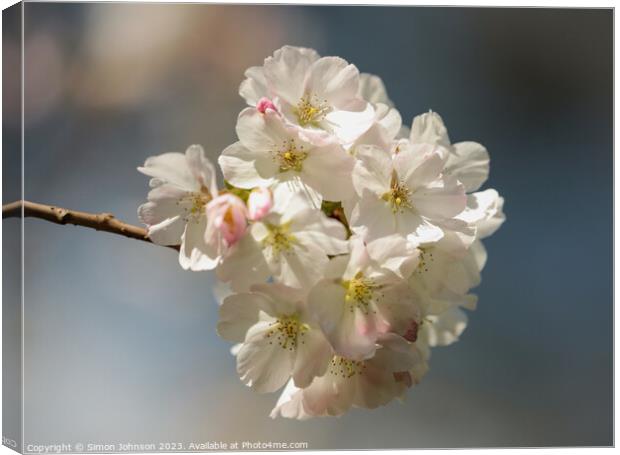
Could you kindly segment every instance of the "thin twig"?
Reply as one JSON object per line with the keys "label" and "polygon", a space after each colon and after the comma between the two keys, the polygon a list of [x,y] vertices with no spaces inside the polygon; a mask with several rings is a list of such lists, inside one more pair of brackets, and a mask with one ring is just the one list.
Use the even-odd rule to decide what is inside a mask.
{"label": "thin twig", "polygon": [[[154,244],[148,237],[147,229],[125,223],[117,219],[111,213],[104,213],[96,214],[78,211],[26,201],[19,200],[2,206],[2,218],[21,218],[23,209],[23,216],[43,219],[53,223],[64,225],[69,224],[86,227],[100,231],[103,231]],[[171,248],[179,251],[179,246],[167,246]]]}

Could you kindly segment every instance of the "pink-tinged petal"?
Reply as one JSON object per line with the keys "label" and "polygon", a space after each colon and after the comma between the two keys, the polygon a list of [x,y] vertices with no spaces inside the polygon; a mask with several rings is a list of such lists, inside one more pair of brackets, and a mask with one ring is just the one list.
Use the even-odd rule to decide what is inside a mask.
{"label": "pink-tinged petal", "polygon": [[358,306],[346,302],[345,298],[346,292],[344,287],[329,280],[322,280],[313,287],[308,296],[308,309],[315,317],[336,353],[348,358],[359,360],[373,356],[375,348],[374,343],[380,331],[388,329],[383,320],[371,311],[365,312]]}
{"label": "pink-tinged petal", "polygon": [[223,237],[229,247],[233,245],[243,237],[247,229],[248,221],[247,222],[248,214],[245,203],[238,197],[229,193],[225,193],[217,197],[208,203],[206,207],[206,211],[208,222],[213,226],[215,231]]}
{"label": "pink-tinged petal", "polygon": [[277,108],[271,100],[265,97],[264,97],[260,99],[256,105],[256,109],[261,113],[264,114],[267,110],[271,110],[272,111],[277,112]]}
{"label": "pink-tinged petal", "polygon": [[265,217],[270,211],[273,205],[273,196],[270,189],[263,187],[257,187],[252,190],[248,198],[248,209],[249,219],[253,221],[258,221]]}

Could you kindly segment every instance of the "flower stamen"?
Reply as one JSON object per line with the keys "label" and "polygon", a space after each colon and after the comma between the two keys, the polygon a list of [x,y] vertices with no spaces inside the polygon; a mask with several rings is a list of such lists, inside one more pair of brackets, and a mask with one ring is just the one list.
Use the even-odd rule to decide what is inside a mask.
{"label": "flower stamen", "polygon": [[294,314],[290,315],[281,315],[273,322],[269,324],[271,328],[268,330],[265,336],[268,338],[274,338],[268,343],[272,345],[274,341],[283,349],[293,350],[297,348],[298,344],[304,344],[305,342],[303,338],[305,334],[309,329],[308,325],[300,322],[298,314]]}
{"label": "flower stamen", "polygon": [[290,250],[296,241],[296,237],[289,233],[289,224],[275,225],[269,223],[265,223],[269,231],[267,237],[263,240],[264,246],[271,246],[274,252],[278,254]]}
{"label": "flower stamen", "polygon": [[331,109],[326,100],[321,101],[316,95],[311,96],[309,95],[304,95],[293,110],[294,114],[297,116],[299,124],[302,126],[309,126],[319,127],[319,123],[324,119],[326,115]]}
{"label": "flower stamen", "polygon": [[284,140],[281,149],[273,151],[274,159],[279,165],[279,172],[285,172],[292,170],[298,172],[302,171],[302,164],[308,155],[304,150],[304,145],[297,147],[294,139]]}
{"label": "flower stamen", "polygon": [[349,310],[352,311],[356,308],[361,309],[366,315],[370,310],[370,304],[378,287],[371,279],[364,278],[362,272],[358,272],[355,277],[350,280],[342,282],[342,286],[347,290],[344,298],[345,303],[349,305]]}
{"label": "flower stamen", "polygon": [[328,370],[329,373],[335,376],[340,376],[343,378],[348,379],[353,377],[357,375],[361,375],[364,371],[366,369],[366,365],[364,361],[358,361],[352,360],[339,356],[334,356],[330,362]]}
{"label": "flower stamen", "polygon": [[390,204],[394,214],[398,212],[403,213],[405,209],[412,209],[413,207],[410,201],[411,191],[406,184],[399,180],[395,171],[394,171],[391,179],[390,190],[382,195],[382,199]]}

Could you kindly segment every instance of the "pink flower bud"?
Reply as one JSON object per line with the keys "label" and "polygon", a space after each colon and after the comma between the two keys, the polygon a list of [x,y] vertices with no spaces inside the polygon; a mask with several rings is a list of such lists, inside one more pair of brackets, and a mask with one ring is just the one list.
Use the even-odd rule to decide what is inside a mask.
{"label": "pink flower bud", "polygon": [[220,232],[228,247],[230,247],[243,237],[247,229],[247,224],[248,212],[243,200],[236,196],[228,193],[225,193],[215,198],[207,204],[206,209],[208,223],[212,226],[207,227],[207,235],[213,235],[215,230]]}
{"label": "pink flower bud", "polygon": [[269,189],[260,187],[252,190],[248,199],[248,204],[249,220],[258,221],[268,214],[272,207],[273,203],[272,193]]}
{"label": "pink flower bud", "polygon": [[261,113],[265,113],[267,109],[269,109],[277,112],[277,108],[276,107],[273,103],[272,101],[265,97],[262,97],[258,102],[256,106],[257,110]]}

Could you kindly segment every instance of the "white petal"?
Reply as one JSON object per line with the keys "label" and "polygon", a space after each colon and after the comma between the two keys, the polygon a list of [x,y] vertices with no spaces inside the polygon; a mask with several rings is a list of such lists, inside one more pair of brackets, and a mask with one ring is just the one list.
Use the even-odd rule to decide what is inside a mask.
{"label": "white petal", "polygon": [[351,105],[349,109],[334,110],[326,115],[325,122],[330,125],[331,129],[340,142],[346,146],[353,144],[359,137],[369,130],[375,121],[375,113],[374,109],[370,103],[363,103],[361,106]]}
{"label": "white petal", "polygon": [[283,347],[275,340],[267,336],[271,326],[269,321],[261,321],[252,327],[248,332],[246,339],[237,356],[237,370],[243,382],[260,393],[274,392],[284,385],[288,381],[293,365],[294,351]]}
{"label": "white petal", "polygon": [[[148,236],[155,244],[162,245],[180,245],[182,237],[186,224],[184,219],[180,216],[176,216],[172,218],[168,218],[161,222],[148,227]],[[140,210],[149,210],[144,207],[149,204],[146,204],[140,207]]]}
{"label": "white petal", "polygon": [[392,159],[389,152],[383,149],[373,146],[361,146],[356,148],[356,156],[357,160],[353,172],[353,185],[358,195],[361,196],[364,190],[369,190],[380,197],[385,193],[389,191],[392,173]]}
{"label": "white petal", "polygon": [[269,152],[280,146],[283,142],[295,136],[294,129],[287,129],[278,113],[268,110],[264,114],[253,108],[246,108],[238,116],[236,127],[236,131],[240,141],[244,146],[256,153],[261,153],[266,157],[271,159]]}
{"label": "white petal", "polygon": [[439,145],[446,147],[450,147],[450,140],[444,123],[440,115],[431,111],[430,112],[416,116],[413,121],[410,134],[410,140],[414,143],[423,143]]}
{"label": "white petal", "polygon": [[402,278],[407,278],[417,268],[419,257],[419,250],[415,247],[403,237],[399,235],[392,235],[377,239],[367,244],[367,251],[373,261],[377,262],[380,266],[389,270]]}
{"label": "white petal", "polygon": [[331,347],[322,332],[317,326],[309,329],[299,337],[297,348],[297,353],[293,370],[293,376],[294,382],[297,387],[307,387],[316,376],[322,376],[325,372],[332,355]]}
{"label": "white petal", "polygon": [[182,199],[189,194],[185,191],[180,189],[176,186],[168,184],[163,184],[150,191],[148,197],[149,201],[138,208],[138,218],[149,227],[149,236],[154,243],[161,245],[176,245],[180,244],[182,235],[185,228],[184,212],[185,204]]}
{"label": "white petal", "polygon": [[279,254],[275,255],[272,261],[267,258],[272,272],[275,278],[280,282],[288,286],[299,288],[307,288],[312,286],[321,278],[322,270],[328,262],[328,256],[321,247],[312,243],[305,242],[300,239],[289,251],[285,251]]}
{"label": "white petal", "polygon": [[260,300],[266,300],[263,296],[256,294],[244,293],[233,294],[225,298],[222,304],[219,308],[219,320],[217,326],[217,332],[220,336],[228,341],[235,342],[241,342],[245,340],[247,332],[252,326],[258,322]]}
{"label": "white petal", "polygon": [[467,199],[463,185],[454,178],[443,179],[432,186],[421,188],[412,195],[412,203],[416,210],[425,217],[432,219],[445,219],[453,217],[460,213],[465,209]]}
{"label": "white petal", "polygon": [[464,184],[467,192],[477,191],[483,183],[487,180],[489,172],[489,155],[486,149],[483,145],[473,142],[461,142],[453,145],[453,149],[454,153],[451,153],[446,164],[446,174],[453,175]]}
{"label": "white petal", "polygon": [[452,308],[438,316],[429,316],[430,322],[427,327],[428,333],[428,341],[431,346],[445,346],[456,342],[467,326],[467,316],[460,308]]}
{"label": "white petal", "polygon": [[255,106],[262,97],[268,97],[269,95],[263,68],[255,66],[247,69],[244,74],[246,78],[241,84],[239,89],[239,93],[246,101],[251,106]]}
{"label": "white petal", "polygon": [[147,158],[143,167],[138,167],[139,171],[144,174],[155,178],[164,182],[170,183],[188,191],[193,191],[198,189],[198,184],[189,169],[187,163],[185,155],[181,153],[171,152]]}
{"label": "white petal", "polygon": [[261,246],[257,243],[252,235],[245,235],[241,240],[234,245],[223,259],[222,263],[217,267],[216,272],[219,279],[226,282],[230,282],[231,288],[236,291],[247,291],[252,284],[264,282],[270,275],[270,271],[263,255]]}
{"label": "white petal", "polygon": [[393,105],[389,98],[384,84],[380,77],[369,73],[361,73],[359,81],[359,95],[367,101],[374,104],[381,103],[392,107]]}
{"label": "white petal", "polygon": [[262,152],[256,152],[245,148],[239,141],[227,147],[219,157],[218,162],[222,170],[225,179],[236,187],[249,189],[260,186],[265,187],[270,185],[273,177],[276,173],[278,169],[277,165]]}
{"label": "white petal", "polygon": [[212,270],[218,265],[220,258],[220,252],[211,245],[207,244],[204,239],[207,223],[206,216],[201,216],[198,222],[190,221],[187,225],[185,231],[182,237],[182,242],[179,255],[179,260],[180,264],[185,270],[189,269],[193,271]]}
{"label": "white petal", "polygon": [[352,230],[361,234],[367,235],[369,241],[385,236],[390,235],[396,232],[396,222],[394,214],[388,204],[373,193],[367,190],[353,208],[349,222]]}
{"label": "white petal", "polygon": [[264,68],[264,72],[267,85],[271,93],[276,94],[290,104],[296,105],[303,95],[304,83],[307,74],[311,65],[319,59],[319,55],[314,50],[305,48],[289,46],[285,46],[275,51],[273,57],[265,58]]}
{"label": "white petal", "polygon": [[448,154],[447,150],[434,145],[424,144],[413,144],[399,143],[399,152],[395,155],[393,164],[399,178],[413,191],[417,189],[428,185],[439,177],[444,166],[445,160]]}
{"label": "white petal", "polygon": [[338,145],[332,145],[324,147],[318,147],[312,150],[304,161],[301,175],[304,181],[306,182],[321,194],[325,200],[334,201],[338,201],[346,198],[350,198],[353,194],[353,188],[351,176],[355,160]]}
{"label": "white petal", "polygon": [[332,106],[340,107],[356,97],[359,89],[359,72],[355,66],[338,57],[322,57],[311,65],[308,75],[305,82],[305,92],[319,97],[321,101],[325,101]]}
{"label": "white petal", "polygon": [[206,158],[203,148],[198,145],[191,145],[186,151],[186,157],[187,165],[195,180],[198,182],[199,186],[208,189],[213,197],[217,196],[216,176],[215,169],[210,160]]}
{"label": "white petal", "polygon": [[274,419],[279,416],[286,418],[301,420],[305,420],[313,417],[305,411],[302,402],[302,391],[294,385],[294,381],[291,379],[287,384],[277,402],[275,408],[270,412],[270,417]]}
{"label": "white petal", "polygon": [[338,221],[327,217],[321,211],[312,209],[306,209],[299,212],[292,221],[291,230],[298,239],[303,242],[313,244],[323,249],[326,255],[333,255],[348,253],[348,244],[346,241],[346,231],[343,225]]}

